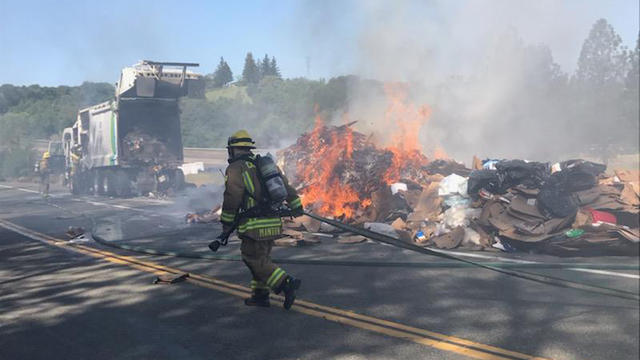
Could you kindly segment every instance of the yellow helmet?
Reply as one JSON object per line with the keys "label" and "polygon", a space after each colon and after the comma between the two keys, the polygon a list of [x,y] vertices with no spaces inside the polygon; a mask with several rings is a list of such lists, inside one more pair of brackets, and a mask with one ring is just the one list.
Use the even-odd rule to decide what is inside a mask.
{"label": "yellow helmet", "polygon": [[49,151],[47,151],[43,153],[42,159],[46,159],[50,158],[50,154]]}
{"label": "yellow helmet", "polygon": [[239,130],[233,134],[228,138],[228,142],[227,147],[244,147],[248,148],[255,149],[255,143],[246,130]]}

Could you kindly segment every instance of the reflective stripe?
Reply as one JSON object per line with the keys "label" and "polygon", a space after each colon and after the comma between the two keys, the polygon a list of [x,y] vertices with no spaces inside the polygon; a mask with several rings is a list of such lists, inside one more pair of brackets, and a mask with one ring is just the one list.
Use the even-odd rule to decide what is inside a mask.
{"label": "reflective stripe", "polygon": [[268,289],[269,287],[265,284],[264,283],[255,281],[256,280],[251,280],[250,284],[250,288],[253,289]]}
{"label": "reflective stripe", "polygon": [[272,288],[276,285],[281,278],[285,275],[285,271],[281,268],[277,268],[271,275],[267,281],[267,285]]}
{"label": "reflective stripe", "polygon": [[220,216],[221,221],[226,222],[233,222],[235,218],[235,214],[230,212],[223,211],[221,214],[221,218]]}
{"label": "reflective stripe", "polygon": [[301,201],[299,197],[296,197],[295,199],[290,202],[290,206],[292,209],[295,208],[301,207],[302,205]]}
{"label": "reflective stripe", "polygon": [[277,227],[263,228],[259,228],[258,230],[258,234],[260,238],[264,238],[274,236],[281,235],[282,231],[281,227]]}
{"label": "reflective stripe", "polygon": [[251,219],[246,223],[240,225],[238,229],[241,231],[252,229],[264,228],[273,227],[278,227],[282,226],[282,221],[278,218],[274,219],[268,219],[251,221]]}
{"label": "reflective stripe", "polygon": [[245,186],[250,193],[251,194],[253,195],[255,191],[255,189],[253,183],[249,174],[245,171],[242,172],[243,179]]}

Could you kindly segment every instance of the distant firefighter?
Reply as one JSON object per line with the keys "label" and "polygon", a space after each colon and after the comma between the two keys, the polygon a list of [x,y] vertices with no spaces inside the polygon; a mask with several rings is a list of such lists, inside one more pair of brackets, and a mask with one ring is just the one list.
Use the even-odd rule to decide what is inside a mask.
{"label": "distant firefighter", "polygon": [[50,164],[49,164],[51,156],[49,151],[45,151],[41,159],[38,163],[36,167],[38,173],[40,178],[39,191],[45,198],[49,197],[50,175]]}

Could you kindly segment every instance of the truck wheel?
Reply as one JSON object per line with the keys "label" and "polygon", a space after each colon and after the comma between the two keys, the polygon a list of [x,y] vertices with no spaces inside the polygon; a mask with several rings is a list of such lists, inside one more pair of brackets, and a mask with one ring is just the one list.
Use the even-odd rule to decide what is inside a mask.
{"label": "truck wheel", "polygon": [[110,169],[106,171],[106,194],[109,196],[117,196],[117,172]]}
{"label": "truck wheel", "polygon": [[93,173],[93,192],[92,190],[93,195],[104,195],[105,193],[105,177],[103,172],[99,170],[94,170]]}
{"label": "truck wheel", "polygon": [[116,196],[121,197],[125,197],[130,195],[131,191],[131,186],[129,177],[126,171],[122,170],[118,170],[115,174],[115,192]]}
{"label": "truck wheel", "polygon": [[179,191],[185,188],[185,176],[182,170],[180,169],[176,169],[175,172],[174,177],[174,181],[173,185],[175,191]]}
{"label": "truck wheel", "polygon": [[72,195],[78,195],[81,193],[79,181],[79,176],[77,175],[73,175],[75,176],[72,176],[69,182],[69,189]]}

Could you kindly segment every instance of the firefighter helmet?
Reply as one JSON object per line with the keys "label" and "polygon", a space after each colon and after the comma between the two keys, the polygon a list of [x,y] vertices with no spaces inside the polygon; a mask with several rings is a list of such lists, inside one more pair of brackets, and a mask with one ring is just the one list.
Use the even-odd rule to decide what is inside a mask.
{"label": "firefighter helmet", "polygon": [[228,138],[228,142],[227,146],[228,148],[233,147],[243,147],[248,148],[255,149],[255,143],[246,130],[239,130],[233,134]]}
{"label": "firefighter helmet", "polygon": [[45,151],[43,154],[42,159],[46,159],[50,158],[50,153],[49,151]]}

